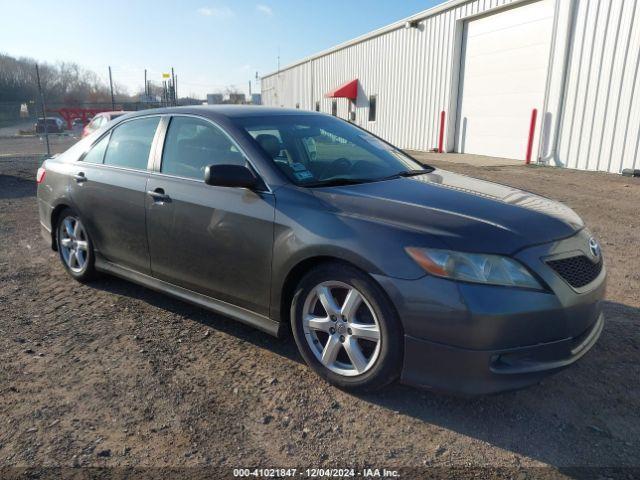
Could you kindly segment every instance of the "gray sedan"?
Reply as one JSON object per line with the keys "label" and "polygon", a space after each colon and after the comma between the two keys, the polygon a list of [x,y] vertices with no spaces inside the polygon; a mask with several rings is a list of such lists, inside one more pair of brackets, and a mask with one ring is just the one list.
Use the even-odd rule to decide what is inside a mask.
{"label": "gray sedan", "polygon": [[99,272],[116,275],[239,320],[276,336],[292,333],[304,361],[333,385],[352,390],[374,390],[397,380],[420,387],[473,395],[523,387],[575,362],[593,346],[602,332],[604,321],[601,308],[606,275],[600,246],[573,211],[561,204],[535,194],[425,166],[383,140],[347,122],[324,114],[262,107],[221,106],[160,109],[126,115],[95,132],[58,157],[46,161],[37,173],[39,214],[44,238],[58,252],[64,268],[78,281],[89,281]]}

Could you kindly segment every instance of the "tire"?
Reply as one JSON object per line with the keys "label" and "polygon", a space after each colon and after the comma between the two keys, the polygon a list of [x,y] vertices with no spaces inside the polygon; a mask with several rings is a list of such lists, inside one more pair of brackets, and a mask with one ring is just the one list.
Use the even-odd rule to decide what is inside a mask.
{"label": "tire", "polygon": [[55,233],[56,237],[56,244],[60,259],[66,271],[75,279],[81,282],[86,282],[96,278],[95,263],[95,258],[93,244],[83,223],[78,214],[72,208],[66,208],[59,215],[57,220]]}
{"label": "tire", "polygon": [[354,267],[337,263],[329,263],[315,268],[304,276],[297,287],[291,306],[291,327],[298,349],[305,362],[320,376],[335,386],[346,390],[363,392],[379,390],[399,378],[403,355],[403,331],[396,312],[382,288],[370,277]]}

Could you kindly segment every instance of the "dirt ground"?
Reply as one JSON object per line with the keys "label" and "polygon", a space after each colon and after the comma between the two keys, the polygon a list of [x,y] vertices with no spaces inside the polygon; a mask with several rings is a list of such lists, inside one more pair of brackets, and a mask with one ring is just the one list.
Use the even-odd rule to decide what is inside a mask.
{"label": "dirt ground", "polygon": [[[119,279],[105,277],[88,286],[76,283],[65,274],[56,256],[40,238],[35,193],[36,158],[0,157],[0,467],[216,467],[227,478],[235,467],[431,467],[444,476],[455,466],[482,478],[506,467],[506,478],[524,478],[536,471],[580,477],[571,467],[640,467],[640,216],[640,179],[539,167],[479,167],[441,163],[437,166],[537,192],[562,201],[578,211],[602,243],[609,273],[605,331],[596,347],[574,366],[527,390],[469,399],[438,395],[397,385],[378,395],[349,395],[322,382],[302,363],[291,340],[280,340],[224,318]],[[629,479],[639,470],[622,470]]]}
{"label": "dirt ground", "polygon": [[[0,159],[16,156],[34,155],[34,156],[47,154],[46,145],[46,141],[44,136],[25,135],[27,136],[10,135],[4,136],[0,131]],[[64,151],[76,142],[80,137],[78,132],[63,134],[49,134],[50,154],[60,153]]]}

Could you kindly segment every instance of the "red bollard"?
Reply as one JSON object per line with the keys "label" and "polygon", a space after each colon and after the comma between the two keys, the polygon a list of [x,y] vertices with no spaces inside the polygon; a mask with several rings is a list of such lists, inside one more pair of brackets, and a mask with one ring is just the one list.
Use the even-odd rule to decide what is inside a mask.
{"label": "red bollard", "polygon": [[531,163],[532,150],[537,118],[537,109],[534,108],[532,111],[528,141],[526,155],[526,163],[527,165]]}
{"label": "red bollard", "polygon": [[440,115],[440,122],[439,141],[438,152],[440,153],[444,153],[443,145],[444,143],[444,139],[445,119],[445,115],[446,117],[445,111],[442,111]]}

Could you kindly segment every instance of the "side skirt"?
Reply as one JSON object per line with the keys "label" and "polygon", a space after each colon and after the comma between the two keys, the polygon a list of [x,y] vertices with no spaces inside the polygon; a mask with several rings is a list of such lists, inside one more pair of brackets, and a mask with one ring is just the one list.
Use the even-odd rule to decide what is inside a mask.
{"label": "side skirt", "polygon": [[95,269],[125,279],[143,286],[172,296],[179,299],[231,318],[256,328],[276,337],[280,336],[281,324],[267,317],[248,310],[169,283],[107,261],[96,256],[95,263]]}

